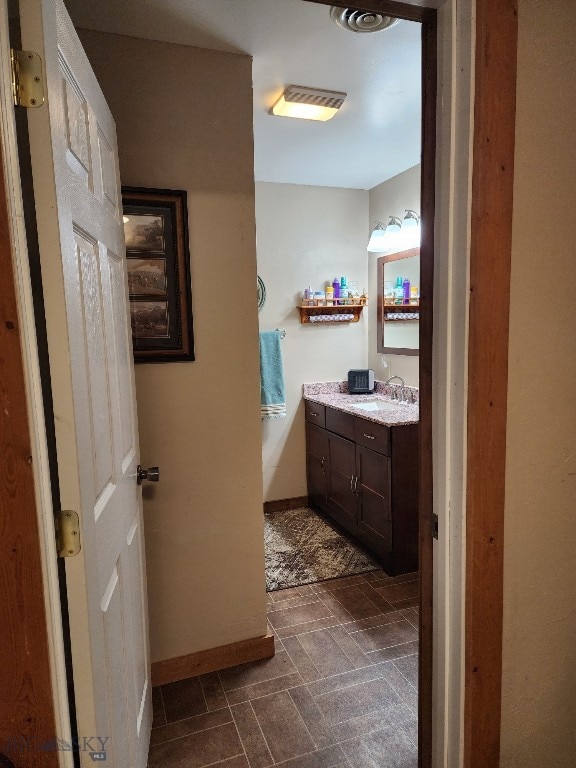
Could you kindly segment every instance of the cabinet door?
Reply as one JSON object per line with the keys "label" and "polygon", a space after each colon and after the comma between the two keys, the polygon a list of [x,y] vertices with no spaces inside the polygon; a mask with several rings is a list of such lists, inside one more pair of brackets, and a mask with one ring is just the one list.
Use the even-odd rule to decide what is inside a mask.
{"label": "cabinet door", "polygon": [[391,511],[391,482],[390,461],[389,457],[375,452],[360,445],[356,445],[356,460],[358,479],[356,486],[356,491],[358,498],[358,529],[371,541],[374,548],[379,554],[384,555],[391,552],[393,543]]}
{"label": "cabinet door", "polygon": [[308,496],[310,504],[324,510],[326,508],[327,496],[327,485],[326,481],[328,454],[328,439],[326,430],[318,427],[311,423],[306,423],[306,430],[307,454],[307,468]]}
{"label": "cabinet door", "polygon": [[328,446],[328,481],[327,485],[328,497],[328,510],[335,520],[354,533],[357,526],[357,509],[356,496],[353,489],[356,472],[356,447],[354,443],[337,435],[327,432]]}

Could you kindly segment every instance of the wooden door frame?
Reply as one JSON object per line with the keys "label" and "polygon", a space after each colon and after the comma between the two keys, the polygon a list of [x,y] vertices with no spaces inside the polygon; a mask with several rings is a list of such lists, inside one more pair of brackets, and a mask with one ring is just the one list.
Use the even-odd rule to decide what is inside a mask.
{"label": "wooden door frame", "polygon": [[[3,625],[0,634],[0,658],[11,660],[9,664],[3,663],[0,703],[0,752],[17,762],[21,743],[23,750],[54,738],[56,731],[56,718],[51,680],[50,655],[44,594],[44,577],[39,549],[40,533],[36,501],[32,439],[28,413],[27,390],[15,269],[13,264],[12,215],[3,171],[0,175],[0,269],[3,277],[0,281],[0,346],[4,362],[9,361],[10,365],[3,365],[1,393],[4,406],[0,410],[0,463],[1,483],[0,532],[0,613]],[[54,750],[36,754],[34,760],[25,764],[50,768],[58,765],[58,754]],[[0,169],[5,170],[4,147],[0,144]]]}
{"label": "wooden door frame", "polygon": [[4,278],[0,283],[0,329],[2,357],[2,399],[11,407],[2,409],[0,436],[0,482],[3,489],[0,507],[1,559],[0,615],[4,617],[6,626],[0,636],[1,659],[10,660],[0,683],[0,753],[8,751],[10,739],[22,739],[23,751],[12,754],[13,763],[30,768],[62,768],[73,764],[72,751],[58,751],[54,741],[56,734],[67,741],[71,740],[66,668],[63,647],[63,630],[53,517],[52,493],[44,416],[44,408],[30,273],[10,72],[10,38],[5,0],[0,0],[0,204],[0,256]]}
{"label": "wooden door frame", "polygon": [[[517,26],[515,0],[477,0],[472,199],[470,217],[471,223],[468,376],[468,434],[466,515],[467,535],[466,552],[464,762],[465,768],[496,768],[499,760],[502,630],[503,531],[508,335],[508,313],[505,306],[509,293],[513,180]],[[34,353],[28,339],[23,341],[24,328],[12,319],[16,310],[29,312],[31,306],[19,307],[22,285],[16,280],[3,280],[1,285],[3,349],[13,349],[4,370],[5,390],[18,417],[3,426],[3,438],[15,459],[11,464],[2,463],[3,485],[10,490],[9,503],[3,499],[2,524],[21,536],[21,565],[30,577],[24,580],[10,571],[2,592],[12,610],[17,593],[20,604],[31,609],[22,613],[17,635],[11,635],[4,657],[19,659],[13,671],[25,675],[33,663],[35,681],[39,681],[36,718],[56,729],[64,702],[54,682],[54,658],[60,654],[50,644],[56,623],[54,615],[47,615],[47,600],[46,543],[50,541],[47,527],[38,524],[37,474],[46,473],[46,467],[31,464],[28,457],[35,454],[34,443],[41,442],[43,436],[30,429],[30,414],[39,413],[40,404],[31,405],[29,366],[34,364]],[[377,0],[349,3],[339,0],[306,0],[310,2],[380,11],[425,24],[424,44],[436,50],[435,11],[442,3],[438,0],[405,1]],[[423,450],[421,473],[423,484],[421,520],[429,520],[432,496],[431,407],[421,426]],[[3,261],[11,265],[15,248],[8,222],[15,217],[13,196],[3,184],[0,190],[0,247]],[[431,697],[426,694],[420,713],[420,766],[431,766]],[[421,360],[421,402],[431,404],[431,360]],[[422,609],[422,635],[432,632],[432,590]],[[21,641],[34,635],[41,647],[37,654],[21,659]],[[432,554],[431,540],[421,523],[424,570]],[[424,124],[434,127],[435,99],[429,98],[423,113]],[[434,188],[423,189],[422,212],[433,210]],[[432,315],[421,323],[425,337],[432,341]],[[423,276],[423,288],[431,298],[432,273]],[[44,752],[42,766],[54,766],[54,753]],[[435,168],[435,156],[422,170],[423,177]],[[3,169],[15,159],[7,155]],[[2,140],[6,139],[6,125],[2,123]],[[431,658],[421,662],[431,670]],[[9,142],[6,155],[16,149]],[[424,234],[432,245],[432,231]],[[498,299],[499,312],[492,311]]]}

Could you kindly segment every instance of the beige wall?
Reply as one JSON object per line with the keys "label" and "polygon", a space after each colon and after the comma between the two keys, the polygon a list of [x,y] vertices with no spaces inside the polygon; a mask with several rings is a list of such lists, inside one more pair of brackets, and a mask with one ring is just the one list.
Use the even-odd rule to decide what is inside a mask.
{"label": "beige wall", "polygon": [[361,190],[265,183],[257,183],[256,188],[256,211],[258,271],[266,286],[267,300],[260,314],[260,330],[286,329],[286,336],[282,343],[288,418],[263,421],[264,498],[269,501],[306,495],[305,444],[302,386],[303,382],[344,380],[349,369],[367,367],[367,319],[365,311],[359,322],[339,325],[301,325],[296,307],[306,286],[322,291],[328,280],[344,275],[350,280],[356,280],[361,291],[367,286],[366,232],[368,225],[368,191]]}
{"label": "beige wall", "polygon": [[574,318],[576,269],[573,222],[576,208],[576,148],[573,130],[576,124],[576,59],[573,48],[576,31],[576,4],[562,0],[520,0],[515,184],[510,325],[505,554],[502,727],[502,768],[572,768],[576,759],[576,339]]}
{"label": "beige wall", "polygon": [[[387,223],[391,215],[403,218],[405,209],[411,209],[420,214],[420,164],[415,166],[371,189],[369,193],[369,229],[373,228],[377,222]],[[369,285],[370,295],[373,299],[369,312],[368,362],[370,368],[374,369],[377,378],[382,379],[392,375],[401,375],[407,384],[418,387],[418,356],[386,355],[387,369],[382,364],[382,357],[377,351],[376,317],[377,273],[377,259],[381,254],[369,253]]]}
{"label": "beige wall", "polygon": [[251,59],[242,56],[83,30],[81,38],[117,123],[122,183],[129,185],[185,189],[188,193],[196,362],[137,366],[136,377],[142,463],[160,465],[161,483],[146,488],[145,513],[152,660],[162,660],[266,633],[263,557],[261,444],[259,406],[252,124]]}

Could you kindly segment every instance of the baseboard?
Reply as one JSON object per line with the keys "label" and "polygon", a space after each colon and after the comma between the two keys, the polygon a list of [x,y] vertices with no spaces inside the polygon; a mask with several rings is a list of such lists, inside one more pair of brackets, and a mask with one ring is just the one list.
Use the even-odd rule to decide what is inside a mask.
{"label": "baseboard", "polygon": [[152,663],[151,668],[152,687],[216,671],[244,663],[272,657],[275,653],[274,636],[269,630],[266,635],[166,660]]}
{"label": "baseboard", "polygon": [[297,497],[277,500],[264,502],[264,513],[290,510],[308,506],[308,496],[304,496],[300,497]]}

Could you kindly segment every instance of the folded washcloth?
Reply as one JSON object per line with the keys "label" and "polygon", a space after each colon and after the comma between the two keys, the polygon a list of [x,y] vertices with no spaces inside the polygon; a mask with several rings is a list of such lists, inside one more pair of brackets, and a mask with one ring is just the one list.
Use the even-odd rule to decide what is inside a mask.
{"label": "folded washcloth", "polygon": [[267,331],[259,333],[260,341],[261,402],[261,418],[278,418],[286,416],[285,388],[281,350],[281,331]]}

